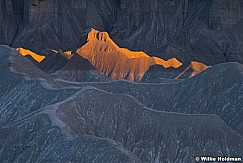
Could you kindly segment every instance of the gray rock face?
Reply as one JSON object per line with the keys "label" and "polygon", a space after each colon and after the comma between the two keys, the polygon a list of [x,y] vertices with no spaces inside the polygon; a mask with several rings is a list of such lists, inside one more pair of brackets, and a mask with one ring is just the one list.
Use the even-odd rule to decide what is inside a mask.
{"label": "gray rock face", "polygon": [[0,144],[1,148],[0,153],[0,162],[59,162],[74,161],[83,162],[125,162],[141,162],[139,158],[126,149],[118,143],[109,139],[103,139],[93,136],[82,136],[76,139],[70,139],[60,126],[61,122],[51,120],[52,115],[48,114],[47,106],[61,101],[65,101],[66,98],[76,93],[79,88],[63,88],[60,83],[56,88],[57,82],[48,75],[37,68],[26,58],[21,57],[15,50],[5,46],[0,46],[0,55],[1,59],[0,64],[0,74],[6,78],[1,78],[0,83],[1,96],[0,101],[1,105],[0,110]]}
{"label": "gray rock face", "polygon": [[[56,105],[57,109],[57,115],[67,126],[69,132],[76,137],[83,134],[94,135],[101,137],[106,137],[120,142],[128,149],[138,156],[145,162],[165,162],[169,160],[172,162],[194,162],[195,156],[200,155],[205,150],[205,155],[225,155],[227,146],[230,150],[229,155],[242,155],[242,147],[243,137],[239,135],[227,126],[219,117],[211,115],[183,115],[172,113],[160,112],[146,108],[135,99],[129,96],[109,94],[98,90],[91,89],[81,91],[73,97],[71,97],[66,101]],[[221,146],[221,142],[225,142],[225,146]]]}
{"label": "gray rock face", "polygon": [[221,1],[213,0],[212,5],[209,16],[209,27],[215,30],[226,29],[231,27],[239,23],[241,20],[243,16],[242,9],[243,5],[242,1],[231,1],[223,0]]}
{"label": "gray rock face", "polygon": [[0,74],[6,78],[0,80],[1,97],[0,102],[1,123],[0,132],[0,162],[7,162],[85,162],[169,162],[194,162],[195,157],[203,155],[228,156],[243,156],[242,115],[242,65],[237,63],[220,64],[209,69],[190,79],[161,84],[138,83],[123,81],[96,83],[92,82],[86,83],[73,82],[56,79],[40,70],[30,61],[19,54],[15,50],[1,45],[0,50]]}
{"label": "gray rock face", "polygon": [[[195,51],[194,54],[202,54],[204,59],[199,61],[207,64],[207,62],[211,65],[227,61],[235,61],[242,62],[242,59],[238,60],[240,58],[242,51],[240,47],[236,48],[235,44],[239,44],[241,39],[240,34],[233,39],[229,39],[232,31],[239,33],[242,25],[241,20],[242,16],[241,9],[242,11],[241,1],[232,1],[228,0],[222,1],[202,1],[198,0],[194,1],[188,0],[178,1],[180,0],[166,1],[151,0],[153,1],[131,1],[127,2],[126,10],[121,13],[120,17],[114,26],[112,33],[114,38],[121,44],[132,49],[149,50],[173,43],[177,43],[185,47],[189,47]],[[161,52],[157,52],[157,55],[163,56],[167,54]],[[222,11],[226,11],[222,15]],[[207,61],[203,61],[205,58]]]}
{"label": "gray rock face", "polygon": [[[81,0],[60,1],[36,0],[9,1],[1,0],[0,25],[1,44],[5,44],[17,47],[26,47],[39,53],[43,50],[50,48],[75,51],[79,47],[85,43],[85,37],[83,37],[91,27],[103,31],[107,31],[119,46],[128,48],[134,50],[152,51],[150,55],[168,56],[168,52],[161,50],[157,50],[167,46],[169,47],[177,44],[186,50],[183,55],[193,54],[191,58],[186,57],[185,62],[194,60],[200,62],[210,65],[231,61],[243,63],[242,48],[242,1],[238,0],[212,0],[166,0],[136,1],[126,0],[122,1],[114,0],[91,1]],[[173,54],[180,58],[181,53],[178,52]]]}
{"label": "gray rock face", "polygon": [[74,139],[68,139],[61,131],[59,127],[52,125],[49,117],[45,114],[39,114],[14,125],[5,127],[1,127],[0,132],[1,137],[0,142],[1,147],[0,158],[0,162],[71,162],[82,162],[86,163],[91,162],[100,163],[98,162],[107,163],[119,162],[122,163],[137,163],[141,162],[138,158],[125,149],[119,144],[114,141],[108,139],[104,139],[93,136],[82,136],[78,138]]}

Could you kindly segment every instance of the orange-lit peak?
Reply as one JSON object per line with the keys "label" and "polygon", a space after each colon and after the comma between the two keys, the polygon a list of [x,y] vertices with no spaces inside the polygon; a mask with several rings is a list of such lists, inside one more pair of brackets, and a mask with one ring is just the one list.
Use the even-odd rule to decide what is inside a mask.
{"label": "orange-lit peak", "polygon": [[166,68],[171,67],[178,68],[183,64],[175,58],[170,59],[166,61],[160,58],[156,57],[151,57],[144,52],[140,51],[136,52],[131,51],[125,48],[121,48],[113,42],[113,41],[109,36],[107,32],[100,32],[92,28],[88,36],[87,43],[77,50],[76,53],[86,59],[90,61],[90,63],[103,73],[108,76],[112,79],[117,80],[122,79],[126,79],[134,81],[140,81],[145,73],[151,66],[156,64],[161,65]]}
{"label": "orange-lit peak", "polygon": [[16,49],[22,56],[26,56],[29,55],[36,61],[40,63],[41,62],[45,59],[45,56],[42,56],[35,53],[29,50],[22,48],[16,48]]}
{"label": "orange-lit peak", "polygon": [[194,70],[200,72],[198,71],[203,71],[207,69],[208,68],[210,67],[202,63],[194,61],[192,61],[189,67],[193,69]]}
{"label": "orange-lit peak", "polygon": [[91,27],[91,31],[89,32],[87,41],[95,40],[104,41],[105,42],[109,40],[110,38],[108,33],[106,32],[101,32],[92,28]]}
{"label": "orange-lit peak", "polygon": [[87,42],[82,48],[82,51],[85,52],[93,51],[104,52],[113,52],[117,54],[118,55],[123,55],[130,59],[133,59],[141,57],[149,57],[147,54],[141,51],[137,52],[133,52],[125,48],[121,48],[112,41],[114,40],[112,40],[107,32],[101,32],[92,28],[88,35]]}

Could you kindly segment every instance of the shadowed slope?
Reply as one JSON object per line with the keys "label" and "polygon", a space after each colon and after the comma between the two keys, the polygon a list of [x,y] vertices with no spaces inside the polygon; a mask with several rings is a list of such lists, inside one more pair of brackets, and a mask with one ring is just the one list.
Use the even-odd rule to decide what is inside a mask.
{"label": "shadowed slope", "polygon": [[[185,80],[180,80],[177,82],[173,82],[170,84],[147,84],[120,81],[116,81],[109,83],[80,84],[79,86],[88,86],[86,85],[94,86],[105,91],[115,93],[130,95],[134,97],[148,107],[156,110],[160,110],[172,112],[194,114],[215,114],[222,118],[228,125],[235,129],[243,124],[243,75],[243,66],[238,63],[228,63],[226,64],[222,64],[211,67],[192,78]],[[243,133],[242,127],[240,127],[238,131]]]}
{"label": "shadowed slope", "polygon": [[[47,74],[42,71],[33,64],[32,61],[26,58],[22,57],[16,52],[16,53],[12,51],[13,49],[4,46],[0,46],[0,49],[4,49],[2,50],[8,49],[10,54],[8,57],[8,62],[10,63],[9,67],[10,69],[15,71],[15,72],[23,74],[28,77],[34,79],[39,78],[44,79],[46,83],[53,87],[61,87],[60,83],[57,82]],[[29,55],[33,57],[36,61],[40,61],[43,57],[43,59],[45,58],[44,56],[40,56],[28,50],[27,50],[20,48],[19,51],[22,55],[23,56]]]}
{"label": "shadowed slope", "polygon": [[62,55],[59,53],[51,52],[50,55],[47,56],[42,62],[37,65],[39,69],[40,68],[43,71],[47,73],[53,73],[59,70],[65,66],[69,60],[68,56]]}
{"label": "shadowed slope", "polygon": [[[230,128],[218,117],[214,115],[191,115],[161,112],[146,108],[131,96],[112,94],[88,87],[89,88],[84,88],[66,100],[51,107],[56,111],[54,115],[57,115],[60,120],[64,121],[67,132],[75,137],[88,134],[112,139],[122,143],[127,149],[131,151],[145,162],[168,162],[165,160],[169,160],[172,162],[178,162],[175,160],[185,160],[180,162],[194,162],[195,156],[204,154],[207,155],[226,155],[226,148],[229,155],[242,155],[243,153],[242,147],[243,143],[243,137],[235,132]],[[58,117],[53,118],[54,121]]]}
{"label": "shadowed slope", "polygon": [[88,60],[76,54],[73,55],[73,56],[68,62],[65,66],[56,73],[59,77],[69,80],[77,82],[92,82],[105,81],[109,81],[109,78],[107,77],[96,69]]}
{"label": "shadowed slope", "polygon": [[[0,143],[3,150],[0,153],[0,162],[64,162],[99,163],[142,163],[137,157],[123,147],[119,143],[109,139],[105,139],[87,135],[74,139],[68,139],[65,134],[63,134],[60,128],[52,124],[49,117],[45,114],[39,114],[13,126],[2,128],[0,130],[0,134],[3,139]],[[16,148],[12,148],[13,145]]]}
{"label": "shadowed slope", "polygon": [[155,65],[151,66],[147,72],[145,73],[143,78],[142,81],[149,82],[159,82],[160,84],[161,79],[182,79],[186,79],[194,76],[206,70],[210,66],[207,66],[202,63],[197,62],[193,61],[188,66],[185,64],[179,68],[178,69],[168,68],[164,68],[164,67],[159,65]]}
{"label": "shadowed slope", "polygon": [[83,162],[94,162],[105,163],[109,162],[134,163],[140,163],[141,161],[129,151],[116,142],[108,139],[103,139],[92,136],[84,136],[71,140],[63,133],[60,127],[56,126],[54,122],[51,122],[50,117],[45,114],[37,114],[47,106],[64,100],[77,92],[77,88],[70,89],[47,87],[43,84],[45,80],[49,80],[50,76],[46,74],[34,66],[32,62],[26,58],[21,56],[16,50],[5,46],[0,46],[0,102],[0,158],[0,162]]}
{"label": "shadowed slope", "polygon": [[177,59],[173,58],[166,61],[162,59],[155,57],[150,57],[143,52],[133,52],[127,49],[119,48],[109,37],[108,33],[104,32],[100,32],[96,30],[92,29],[88,35],[87,43],[77,50],[77,53],[81,56],[87,59],[99,70],[106,75],[115,80],[122,79],[126,79],[134,81],[140,81],[145,73],[149,68],[151,66],[156,64],[161,65],[166,68],[170,67],[179,68],[182,64]]}
{"label": "shadowed slope", "polygon": [[[77,90],[68,90],[64,92],[57,90],[63,88],[61,84],[39,69],[28,59],[22,56],[14,49],[10,48],[7,46],[0,46],[0,76],[1,74],[0,83],[0,122],[1,126],[8,123],[12,123],[18,120],[35,111],[36,111],[49,104],[63,100],[68,96],[72,95]],[[55,92],[52,90],[56,90]]]}

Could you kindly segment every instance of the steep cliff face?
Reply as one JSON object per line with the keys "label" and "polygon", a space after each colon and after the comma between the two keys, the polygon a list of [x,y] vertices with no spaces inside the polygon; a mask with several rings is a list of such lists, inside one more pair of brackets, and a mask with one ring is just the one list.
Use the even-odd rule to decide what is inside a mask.
{"label": "steep cliff face", "polygon": [[151,66],[157,64],[167,68],[171,67],[176,69],[183,64],[175,58],[171,58],[166,61],[160,58],[156,57],[149,57],[146,53],[142,52],[134,52],[124,48],[117,46],[109,36],[107,32],[100,32],[92,28],[88,35],[87,43],[77,50],[77,54],[87,59],[99,70],[104,74],[108,76],[113,80],[126,79],[133,81],[140,81],[145,73],[149,68]]}
{"label": "steep cliff face", "polygon": [[[222,1],[216,1],[186,0],[178,1],[180,0],[164,1],[153,0],[151,1],[128,1],[124,4],[124,8],[119,15],[112,32],[112,36],[120,45],[128,47],[131,49],[139,50],[143,49],[148,50],[160,47],[163,45],[169,45],[172,43],[177,43],[181,45],[195,50],[194,54],[201,53],[209,62],[203,62],[210,65],[227,61],[235,61],[242,62],[241,51],[242,51],[241,47],[235,47],[235,44],[241,43],[241,35],[231,40],[229,36],[225,37],[223,31],[227,28],[226,34],[233,30],[239,31],[242,26],[241,19],[241,15],[242,6],[240,5],[241,1],[232,1],[228,0]],[[241,24],[240,27],[232,29],[236,24]],[[165,54],[161,53],[161,57]],[[197,61],[202,62],[202,59]]]}
{"label": "steep cliff face", "polygon": [[[1,8],[0,15],[1,21],[1,43],[11,45],[15,47],[23,47],[37,52],[38,54],[41,50],[51,48],[65,51],[70,49],[74,50],[85,43],[84,35],[87,35],[87,29],[93,28],[111,33],[111,38],[115,40],[118,45],[133,50],[148,51],[175,44],[188,48],[188,52],[192,51],[195,55],[200,54],[201,58],[196,61],[211,65],[224,62],[231,61],[243,62],[242,51],[242,36],[240,31],[242,28],[242,9],[243,3],[239,0],[226,0],[220,1],[216,0],[212,1],[192,0],[165,0],[161,1],[157,0],[146,1],[116,0],[115,1],[109,0],[96,1],[80,0],[77,1],[73,0],[68,1],[64,0],[59,1],[55,0],[33,0],[11,1],[1,0]],[[160,52],[157,55],[163,56],[167,54]]]}
{"label": "steep cliff face", "polygon": [[39,52],[42,50],[47,48],[60,49],[64,51],[70,49],[74,50],[78,47],[84,43],[85,39],[83,38],[83,34],[86,34],[85,29],[89,29],[93,27],[100,29],[107,30],[111,29],[111,27],[115,19],[114,13],[117,5],[117,1],[110,1],[110,0],[101,2],[91,1],[85,1],[81,0],[77,1],[69,1],[63,0],[59,1],[55,0],[54,1],[46,0],[25,0],[25,7],[23,16],[24,20],[22,23],[21,33],[19,32],[16,38],[13,42],[13,46],[17,46],[26,47],[35,51]]}
{"label": "steep cliff face", "polygon": [[0,44],[3,44],[12,45],[13,42],[18,32],[18,27],[21,23],[23,20],[24,4],[24,0],[17,1],[7,0],[1,0],[0,3],[0,36],[1,36],[0,40]]}

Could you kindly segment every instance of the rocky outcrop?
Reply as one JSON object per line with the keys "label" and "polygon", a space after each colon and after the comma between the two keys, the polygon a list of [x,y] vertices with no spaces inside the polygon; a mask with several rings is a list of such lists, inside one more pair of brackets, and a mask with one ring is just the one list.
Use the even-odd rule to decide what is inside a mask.
{"label": "rocky outcrop", "polygon": [[133,81],[140,81],[143,77],[144,73],[148,70],[150,66],[157,64],[162,66],[166,68],[170,67],[177,68],[183,64],[175,58],[172,58],[166,61],[157,57],[151,57],[143,52],[133,52],[127,49],[118,47],[112,40],[109,36],[107,32],[100,32],[92,28],[88,35],[87,43],[77,50],[77,54],[87,59],[100,71],[114,80],[127,79]]}

